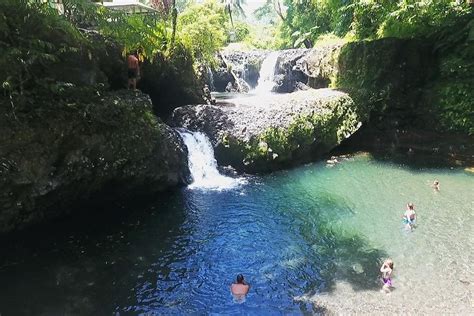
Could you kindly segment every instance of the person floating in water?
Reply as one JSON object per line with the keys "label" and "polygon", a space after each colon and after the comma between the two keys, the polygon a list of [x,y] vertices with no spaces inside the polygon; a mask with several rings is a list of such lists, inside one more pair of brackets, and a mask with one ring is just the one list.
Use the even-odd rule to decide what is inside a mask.
{"label": "person floating in water", "polygon": [[416,216],[413,203],[408,203],[407,206],[407,208],[403,216],[403,221],[406,226],[407,230],[413,230],[414,226],[415,226]]}
{"label": "person floating in water", "polygon": [[127,58],[128,72],[128,89],[131,89],[136,90],[137,79],[140,75],[140,69],[139,65],[138,52],[133,52],[135,53],[130,53]]}
{"label": "person floating in water", "polygon": [[390,293],[392,286],[393,286],[391,277],[393,270],[394,265],[392,260],[390,259],[386,259],[383,263],[381,269],[380,267],[380,271],[382,274],[382,280],[383,284],[382,291],[386,293]]}
{"label": "person floating in water", "polygon": [[434,180],[433,184],[432,186],[435,191],[439,191],[440,189],[440,184],[438,180]]}
{"label": "person floating in water", "polygon": [[231,284],[231,291],[235,299],[241,301],[245,299],[245,297],[249,291],[250,287],[246,282],[245,283],[244,277],[242,274],[238,274],[236,278],[236,283]]}

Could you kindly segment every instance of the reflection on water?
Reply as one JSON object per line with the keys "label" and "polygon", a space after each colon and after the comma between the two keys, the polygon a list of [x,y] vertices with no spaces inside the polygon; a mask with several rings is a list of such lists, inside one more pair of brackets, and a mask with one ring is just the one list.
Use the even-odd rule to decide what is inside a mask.
{"label": "reflection on water", "polygon": [[[297,169],[249,179],[247,184],[233,190],[223,191],[183,190],[171,196],[161,197],[147,207],[133,207],[122,216],[112,215],[106,220],[64,225],[60,232],[50,231],[34,237],[34,241],[3,244],[0,266],[0,313],[45,315],[80,314],[142,313],[151,312],[160,314],[231,313],[261,314],[266,313],[363,312],[429,313],[438,312],[471,313],[473,277],[472,266],[474,178],[461,170],[408,168],[402,165],[375,161],[366,156],[359,156],[330,167],[322,163],[311,164]],[[389,296],[379,293],[378,269],[381,259],[390,256],[395,261],[394,290]],[[236,305],[228,288],[238,273],[243,273],[252,287],[245,302]],[[414,202],[418,216],[418,227],[412,234],[403,230],[401,216],[408,201]],[[434,192],[429,186],[436,177],[441,183],[441,192]]]}

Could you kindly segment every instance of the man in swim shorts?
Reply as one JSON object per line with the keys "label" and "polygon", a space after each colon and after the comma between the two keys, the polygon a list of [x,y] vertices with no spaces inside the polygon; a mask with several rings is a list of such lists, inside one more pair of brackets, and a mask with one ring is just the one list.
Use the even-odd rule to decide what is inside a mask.
{"label": "man in swim shorts", "polygon": [[136,87],[137,79],[140,73],[139,64],[138,54],[136,51],[135,53],[131,54],[127,57],[128,73],[128,89],[133,88],[133,90],[136,90]]}

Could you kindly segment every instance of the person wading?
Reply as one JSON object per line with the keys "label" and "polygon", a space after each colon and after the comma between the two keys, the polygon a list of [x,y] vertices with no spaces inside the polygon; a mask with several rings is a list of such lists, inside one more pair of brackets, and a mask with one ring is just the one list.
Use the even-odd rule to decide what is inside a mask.
{"label": "person wading", "polygon": [[128,71],[128,89],[131,89],[136,90],[137,77],[138,78],[140,74],[138,54],[137,52],[128,55],[127,59]]}

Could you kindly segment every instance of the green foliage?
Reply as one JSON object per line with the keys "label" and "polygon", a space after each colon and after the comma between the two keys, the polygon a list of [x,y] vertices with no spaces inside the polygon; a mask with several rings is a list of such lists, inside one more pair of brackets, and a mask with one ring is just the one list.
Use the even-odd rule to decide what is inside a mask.
{"label": "green foliage", "polygon": [[271,26],[265,25],[248,25],[249,32],[244,38],[240,39],[242,44],[244,48],[249,50],[254,49],[275,49],[278,47],[275,42],[275,28]]}
{"label": "green foliage", "polygon": [[464,131],[474,136],[474,91],[472,90],[473,80],[465,80],[467,81],[442,82],[437,85],[438,102],[437,104],[441,123],[443,128],[452,131]]}
{"label": "green foliage", "polygon": [[245,13],[241,5],[245,3],[245,0],[220,0],[220,1],[224,6],[226,13],[227,13],[231,23],[231,25],[234,25],[234,16],[239,17],[245,17]]}
{"label": "green foliage", "polygon": [[361,39],[389,37],[399,37],[404,38],[411,37],[428,36],[436,31],[438,27],[449,24],[454,20],[470,12],[466,3],[458,4],[451,0],[321,0],[283,0],[288,9],[279,26],[279,34],[282,48],[299,47],[303,44],[307,45],[315,41],[321,34],[332,33],[340,37],[347,36],[357,39]]}
{"label": "green foliage", "polygon": [[85,28],[92,28],[96,29],[107,38],[119,44],[123,47],[123,54],[125,55],[130,51],[139,50],[142,58],[153,59],[155,55],[159,52],[165,51],[171,48],[171,32],[169,17],[165,15],[161,16],[158,14],[136,15],[125,14],[119,11],[109,10],[102,6],[93,4],[89,1],[81,0],[63,0],[65,14],[64,16],[74,25]]}
{"label": "green foliage", "polygon": [[433,89],[435,96],[433,101],[434,111],[438,116],[441,124],[441,128],[453,131],[459,131],[468,133],[474,136],[474,91],[472,88],[474,84],[474,78],[472,75],[474,72],[474,38],[471,38],[471,34],[474,34],[474,18],[467,16],[463,19],[460,19],[448,28],[446,28],[434,35],[434,39],[438,42],[437,48],[439,52],[439,71],[437,80]]}
{"label": "green foliage", "polygon": [[419,36],[427,36],[437,31],[440,26],[446,25],[466,14],[469,12],[467,7],[455,4],[456,2],[445,0],[429,0],[421,1],[405,0],[399,2],[397,6],[389,12],[385,13],[382,23],[378,23],[378,28],[377,33],[378,37],[400,37],[405,38]]}
{"label": "green foliage", "polygon": [[42,86],[48,88],[54,88],[51,84],[52,78],[48,78],[48,70],[50,66],[58,62],[65,54],[76,53],[87,49],[85,40],[75,27],[69,23],[47,4],[22,0],[5,0],[0,3],[0,46],[3,52],[0,57],[0,66],[2,70],[0,77],[0,82],[4,90],[11,96],[26,97],[30,89],[35,86]]}
{"label": "green foliage", "polygon": [[226,40],[225,27],[228,18],[225,14],[224,7],[214,0],[208,0],[203,3],[190,5],[178,18],[178,37],[191,51],[194,58],[207,61],[213,61],[215,54],[224,44]]}
{"label": "green foliage", "polygon": [[239,21],[235,23],[234,22],[234,26],[233,30],[235,34],[235,41],[240,42],[240,41],[244,41],[250,34],[250,25],[244,22]]}

